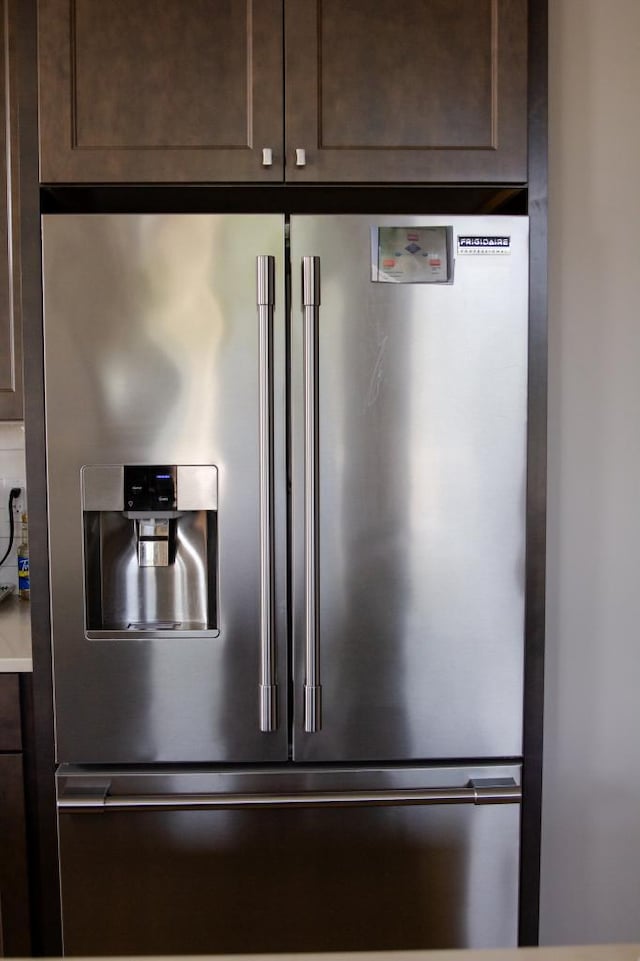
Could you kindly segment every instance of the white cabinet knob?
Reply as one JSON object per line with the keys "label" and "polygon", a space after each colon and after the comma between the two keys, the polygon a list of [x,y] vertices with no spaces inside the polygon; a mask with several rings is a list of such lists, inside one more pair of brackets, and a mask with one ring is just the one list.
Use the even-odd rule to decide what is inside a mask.
{"label": "white cabinet knob", "polygon": [[301,148],[296,148],[295,152],[296,156],[296,167],[304,167],[306,164],[306,158],[305,149]]}
{"label": "white cabinet knob", "polygon": [[272,166],[273,162],[273,156],[271,148],[263,148],[262,153],[262,164],[264,167],[268,167]]}

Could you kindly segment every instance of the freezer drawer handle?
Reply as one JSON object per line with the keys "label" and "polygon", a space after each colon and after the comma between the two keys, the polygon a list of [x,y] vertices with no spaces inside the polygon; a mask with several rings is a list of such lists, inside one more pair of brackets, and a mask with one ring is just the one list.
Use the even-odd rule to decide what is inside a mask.
{"label": "freezer drawer handle", "polygon": [[275,260],[273,256],[261,255],[257,257],[257,304],[259,328],[259,448],[260,524],[260,643],[261,647],[259,697],[260,731],[273,732],[277,727],[277,697],[274,611],[273,472],[273,434],[274,412],[273,385],[273,315],[275,299]]}
{"label": "freezer drawer handle", "polygon": [[95,797],[70,793],[59,797],[57,806],[60,813],[84,813],[114,811],[128,811],[141,812],[164,810],[267,809],[369,806],[388,806],[468,804],[480,805],[521,803],[522,792],[513,779],[507,779],[498,786],[475,787],[470,783],[463,787],[371,791],[315,792],[292,794],[192,794],[160,795],[124,795],[112,796],[105,792],[96,792]]}
{"label": "freezer drawer handle", "polygon": [[304,692],[304,731],[310,733],[319,732],[322,724],[318,604],[319,590],[318,485],[318,327],[320,300],[320,258],[316,256],[305,256],[302,261],[304,326],[303,333],[304,416],[304,558],[305,580],[305,669]]}

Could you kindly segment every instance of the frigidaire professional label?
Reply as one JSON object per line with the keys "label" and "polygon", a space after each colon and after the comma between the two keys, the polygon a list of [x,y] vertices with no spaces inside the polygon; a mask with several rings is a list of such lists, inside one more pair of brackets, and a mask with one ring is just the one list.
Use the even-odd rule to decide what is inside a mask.
{"label": "frigidaire professional label", "polygon": [[507,235],[459,235],[457,239],[457,251],[459,255],[467,254],[474,255],[508,255],[511,251],[511,238]]}

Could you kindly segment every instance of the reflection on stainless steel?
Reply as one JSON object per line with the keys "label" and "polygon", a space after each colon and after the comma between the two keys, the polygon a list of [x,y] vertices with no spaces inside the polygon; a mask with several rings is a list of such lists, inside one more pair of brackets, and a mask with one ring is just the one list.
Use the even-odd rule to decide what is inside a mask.
{"label": "reflection on stainless steel", "polygon": [[85,512],[85,536],[87,627],[90,637],[113,636],[113,632],[129,631],[132,624],[144,625],[144,630],[161,630],[160,624],[176,623],[189,626],[188,630],[216,631],[216,549],[215,516],[206,511],[185,512],[175,519],[164,523],[174,525],[175,553],[171,564],[157,566],[139,563],[140,542],[136,531],[150,522],[130,519],[122,512]]}
{"label": "reflection on stainless steel", "polygon": [[171,524],[170,520],[153,517],[135,521],[138,556],[138,564],[142,567],[165,567],[173,563],[175,552],[175,523]]}
{"label": "reflection on stainless steel", "polygon": [[218,510],[218,475],[217,468],[213,465],[178,465],[176,469],[177,477],[177,508],[182,511],[199,510]]}

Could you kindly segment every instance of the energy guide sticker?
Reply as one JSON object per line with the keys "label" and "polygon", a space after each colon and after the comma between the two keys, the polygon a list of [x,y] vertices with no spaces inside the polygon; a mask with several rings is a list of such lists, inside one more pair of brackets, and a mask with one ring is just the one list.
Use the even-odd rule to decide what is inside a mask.
{"label": "energy guide sticker", "polygon": [[439,283],[449,283],[449,271],[451,239],[448,226],[380,226],[372,230],[372,279],[376,282],[406,284]]}
{"label": "energy guide sticker", "polygon": [[511,237],[507,235],[459,235],[457,239],[457,251],[458,255],[509,255],[511,252]]}

